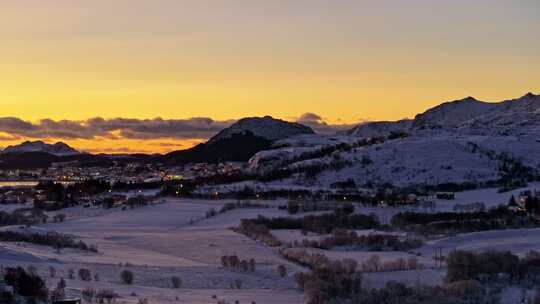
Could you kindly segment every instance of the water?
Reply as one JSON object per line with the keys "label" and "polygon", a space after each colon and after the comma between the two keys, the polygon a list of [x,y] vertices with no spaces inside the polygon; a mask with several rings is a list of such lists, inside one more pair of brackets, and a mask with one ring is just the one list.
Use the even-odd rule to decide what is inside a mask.
{"label": "water", "polygon": [[0,188],[13,187],[33,187],[37,185],[39,183],[36,181],[0,181]]}

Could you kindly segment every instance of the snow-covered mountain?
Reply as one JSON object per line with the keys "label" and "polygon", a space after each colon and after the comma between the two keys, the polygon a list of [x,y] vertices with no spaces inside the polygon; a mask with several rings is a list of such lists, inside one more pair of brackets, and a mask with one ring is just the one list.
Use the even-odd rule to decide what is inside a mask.
{"label": "snow-covered mountain", "polygon": [[59,156],[66,156],[77,155],[81,153],[63,142],[58,142],[54,144],[48,144],[42,141],[27,141],[17,145],[9,146],[2,151],[2,153],[7,154],[9,153],[14,154],[18,154],[32,152],[40,152],[54,155]]}
{"label": "snow-covered mountain", "polygon": [[246,161],[260,151],[270,149],[276,142],[289,139],[301,135],[314,135],[313,130],[306,126],[299,124],[276,119],[266,115],[266,117],[254,117],[241,119],[229,127],[223,130],[213,137],[207,142],[186,150],[172,152],[165,155],[165,161],[173,163],[198,162]]}
{"label": "snow-covered mountain", "polygon": [[[294,140],[284,147],[259,152],[249,162],[250,172],[263,174],[274,171],[272,176],[286,176],[291,183],[327,187],[337,182],[353,179],[358,185],[391,183],[397,185],[458,183],[469,182],[477,183],[524,178],[540,175],[540,95],[529,93],[519,98],[495,103],[479,101],[471,97],[444,103],[418,115],[413,119],[394,122],[374,122],[362,124],[347,132],[341,133],[335,144],[319,139],[320,145],[294,145]],[[284,174],[275,174],[276,170],[281,170]]]}
{"label": "snow-covered mountain", "polygon": [[394,122],[390,121],[372,122],[367,123],[363,124],[357,126],[352,129],[342,133],[343,134],[352,136],[357,137],[372,137],[383,136],[389,134],[398,132],[402,132],[409,129],[412,125],[413,121],[405,119],[400,121]]}
{"label": "snow-covered mountain", "polygon": [[433,127],[437,126],[448,127],[456,127],[470,120],[480,116],[492,110],[497,107],[497,104],[480,101],[472,97],[468,97],[463,99],[444,103],[426,111],[423,113],[416,116],[413,125],[415,127]]}
{"label": "snow-covered mountain", "polygon": [[413,120],[402,120],[394,122],[372,122],[361,124],[343,134],[359,137],[369,137],[382,136],[398,132],[414,132],[421,129],[441,129],[458,131],[462,133],[470,133],[483,134],[487,132],[495,134],[521,132],[523,126],[540,125],[540,95],[529,93],[519,98],[498,102],[490,102],[480,101],[472,97],[443,103],[417,115]]}
{"label": "snow-covered mountain", "polygon": [[298,135],[305,134],[313,134],[314,132],[311,128],[297,123],[288,122],[283,120],[275,119],[269,116],[263,117],[253,117],[241,119],[229,127],[223,130],[209,140],[207,144],[210,144],[230,137],[234,134],[241,135],[249,132],[253,135],[271,141],[281,140]]}

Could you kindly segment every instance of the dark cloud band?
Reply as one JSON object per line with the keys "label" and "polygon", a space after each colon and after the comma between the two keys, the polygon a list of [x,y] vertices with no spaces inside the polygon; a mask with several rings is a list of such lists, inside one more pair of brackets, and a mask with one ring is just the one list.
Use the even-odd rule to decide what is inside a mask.
{"label": "dark cloud band", "polygon": [[[37,138],[41,139],[52,138],[69,140],[78,139],[94,139],[98,138],[115,139],[138,139],[142,140],[157,139],[175,139],[179,140],[194,139],[208,139],[223,129],[233,124],[236,120],[228,120],[220,121],[205,117],[182,119],[164,119],[160,118],[148,119],[140,119],[120,118],[106,119],[98,117],[81,121],[71,120],[61,120],[43,119],[34,123],[14,117],[0,117],[0,132],[6,134],[5,138]],[[327,134],[350,128],[354,125],[336,125],[327,124],[320,116],[312,113],[306,113],[297,119],[297,122],[310,126],[318,133]]]}

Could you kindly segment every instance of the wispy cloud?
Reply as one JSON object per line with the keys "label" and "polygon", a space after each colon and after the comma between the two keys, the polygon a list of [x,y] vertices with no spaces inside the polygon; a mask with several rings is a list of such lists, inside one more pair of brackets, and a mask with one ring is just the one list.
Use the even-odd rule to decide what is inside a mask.
{"label": "wispy cloud", "polygon": [[94,139],[98,138],[115,139],[139,139],[143,140],[148,139],[195,139],[208,138],[232,124],[234,120],[217,121],[210,118],[204,118],[176,119],[167,120],[159,118],[151,119],[134,119],[122,118],[106,119],[98,117],[82,121],[42,119],[36,123],[29,122],[15,117],[4,117],[0,119],[0,131],[12,137],[37,138],[43,139],[47,138],[68,139]]}
{"label": "wispy cloud", "polygon": [[[34,123],[15,117],[0,117],[0,131],[6,135],[1,137],[6,139],[26,138],[37,138],[44,139],[48,138],[67,139],[95,139],[99,138],[112,139],[138,139],[142,140],[157,139],[206,139],[234,123],[236,120],[215,120],[211,118],[203,117],[184,119],[164,119],[160,118],[148,119],[140,119],[120,118],[106,119],[98,117],[81,121],[73,120],[61,120],[43,119]],[[312,113],[304,113],[296,121],[311,127],[317,132],[327,134],[353,127],[355,124],[329,124],[319,115]]]}

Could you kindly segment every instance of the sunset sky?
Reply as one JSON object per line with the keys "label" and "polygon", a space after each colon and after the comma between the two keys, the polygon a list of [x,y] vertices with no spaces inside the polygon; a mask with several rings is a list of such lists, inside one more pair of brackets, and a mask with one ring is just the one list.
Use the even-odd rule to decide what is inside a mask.
{"label": "sunset sky", "polygon": [[289,0],[7,0],[0,3],[0,147],[29,139],[62,140],[82,150],[108,152],[164,152],[188,147],[206,138],[241,117],[271,115],[278,118],[311,122],[337,128],[368,120],[393,120],[410,117],[444,101],[457,99],[471,95],[481,100],[496,101],[518,97],[529,91],[540,93],[540,2],[536,0],[506,1],[501,0],[455,1],[413,0],[407,1]]}

